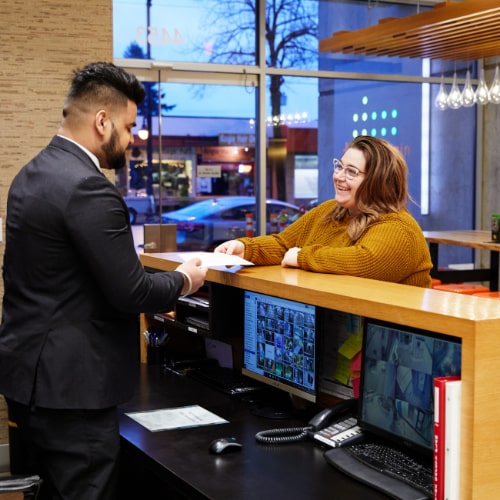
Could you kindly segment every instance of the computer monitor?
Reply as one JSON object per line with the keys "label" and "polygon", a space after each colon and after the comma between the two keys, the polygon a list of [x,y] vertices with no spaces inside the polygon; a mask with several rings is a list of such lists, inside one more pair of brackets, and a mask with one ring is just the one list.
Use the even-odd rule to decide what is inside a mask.
{"label": "computer monitor", "polygon": [[242,372],[248,376],[311,402],[316,402],[316,307],[312,305],[255,292],[245,291],[244,296],[244,356]]}
{"label": "computer monitor", "polygon": [[364,429],[376,435],[412,449],[426,456],[432,456],[433,444],[434,387],[433,381],[435,377],[461,374],[461,339],[414,328],[366,318],[364,328],[358,423]]}

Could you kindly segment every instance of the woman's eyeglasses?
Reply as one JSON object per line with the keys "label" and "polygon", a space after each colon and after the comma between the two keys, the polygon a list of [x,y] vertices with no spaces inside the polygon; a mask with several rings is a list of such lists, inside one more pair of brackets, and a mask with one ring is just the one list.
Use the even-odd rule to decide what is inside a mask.
{"label": "woman's eyeglasses", "polygon": [[343,172],[348,180],[352,180],[360,174],[365,174],[356,167],[349,165],[344,167],[339,159],[333,159],[333,168],[334,166],[333,173],[338,175]]}

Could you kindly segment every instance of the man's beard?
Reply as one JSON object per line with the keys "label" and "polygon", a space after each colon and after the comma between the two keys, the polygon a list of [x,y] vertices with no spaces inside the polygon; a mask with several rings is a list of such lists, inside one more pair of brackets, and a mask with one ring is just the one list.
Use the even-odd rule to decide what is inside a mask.
{"label": "man's beard", "polygon": [[125,151],[120,151],[118,143],[118,135],[115,128],[113,123],[113,129],[111,137],[107,143],[103,144],[102,148],[104,155],[106,164],[105,168],[116,170],[119,170],[125,167],[126,163],[126,158]]}

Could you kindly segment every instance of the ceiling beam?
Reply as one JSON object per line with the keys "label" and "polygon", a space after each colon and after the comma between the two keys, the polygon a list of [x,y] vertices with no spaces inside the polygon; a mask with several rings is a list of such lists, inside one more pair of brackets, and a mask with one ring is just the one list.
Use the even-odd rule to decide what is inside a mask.
{"label": "ceiling beam", "polygon": [[476,60],[500,55],[500,0],[468,0],[461,2],[446,2],[435,5],[431,10],[402,18],[384,18],[376,25],[354,31],[338,31],[329,38],[321,40],[319,44],[320,52],[329,52],[359,55],[460,60]]}

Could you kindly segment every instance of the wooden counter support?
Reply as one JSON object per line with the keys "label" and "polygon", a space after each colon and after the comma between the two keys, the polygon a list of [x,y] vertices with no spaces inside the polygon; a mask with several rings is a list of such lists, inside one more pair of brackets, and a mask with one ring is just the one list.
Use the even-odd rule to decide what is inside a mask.
{"label": "wooden counter support", "polygon": [[[286,269],[279,266],[261,267],[256,266],[241,269],[237,273],[208,270],[207,281],[238,288],[260,292],[367,317],[375,318],[455,336],[462,338],[462,412],[461,499],[493,499],[500,490],[500,437],[497,431],[497,424],[500,417],[500,386],[497,382],[500,375],[500,309],[498,301],[494,300],[353,277],[312,273],[296,269]],[[159,254],[144,254],[140,257],[144,267],[156,270],[173,270],[180,262],[174,253]]]}

